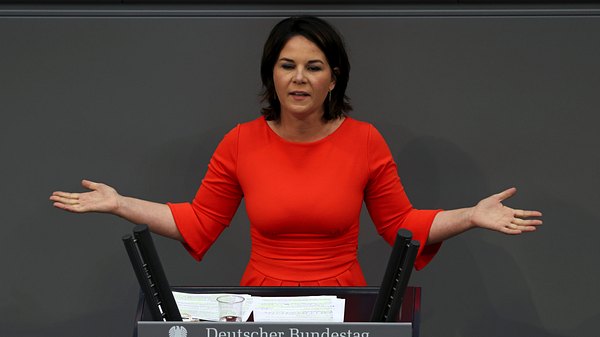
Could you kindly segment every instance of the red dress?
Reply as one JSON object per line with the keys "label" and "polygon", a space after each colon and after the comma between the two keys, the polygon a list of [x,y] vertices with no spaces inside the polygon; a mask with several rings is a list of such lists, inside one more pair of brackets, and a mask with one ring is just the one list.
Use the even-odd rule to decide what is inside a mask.
{"label": "red dress", "polygon": [[422,245],[416,263],[416,268],[421,269],[431,260],[439,248],[440,244],[424,246],[433,220],[439,210],[417,210],[412,207],[401,184],[393,158],[382,136],[372,125],[347,117],[337,130],[325,138],[315,142],[305,143],[288,142],[271,130],[264,117],[239,125],[227,134],[218,146],[209,164],[207,173],[192,203],[168,203],[184,241],[184,245],[193,257],[199,260],[230,222],[243,197],[245,202],[249,219],[252,244],[250,260],[241,281],[242,286],[362,286],[366,283],[357,259],[360,211],[364,201],[379,234],[392,245],[399,228],[408,228]]}

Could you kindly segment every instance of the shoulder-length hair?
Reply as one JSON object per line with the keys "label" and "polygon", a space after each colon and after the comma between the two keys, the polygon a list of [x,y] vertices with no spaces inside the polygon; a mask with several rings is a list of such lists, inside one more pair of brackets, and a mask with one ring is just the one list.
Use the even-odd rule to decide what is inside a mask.
{"label": "shoulder-length hair", "polygon": [[317,45],[324,54],[331,69],[336,83],[329,100],[327,98],[323,104],[324,111],[323,120],[332,120],[338,118],[352,110],[349,100],[345,93],[349,79],[350,65],[342,37],[333,26],[319,18],[311,16],[295,16],[283,20],[274,26],[265,42],[261,64],[261,76],[263,88],[261,101],[267,105],[260,110],[266,119],[278,121],[281,113],[280,104],[277,99],[273,77],[274,67],[283,48],[292,37],[300,35]]}

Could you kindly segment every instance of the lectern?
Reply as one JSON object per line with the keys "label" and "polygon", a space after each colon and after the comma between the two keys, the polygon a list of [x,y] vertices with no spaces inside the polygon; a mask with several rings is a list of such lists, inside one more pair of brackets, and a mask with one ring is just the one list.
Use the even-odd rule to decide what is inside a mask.
{"label": "lectern", "polygon": [[[390,257],[381,287],[174,287],[170,287],[149,233],[147,226],[137,226],[134,230],[134,237],[127,235],[122,238],[142,290],[140,294],[135,320],[133,337],[332,337],[419,337],[421,288],[407,286],[419,243],[411,240],[412,234],[405,230],[400,230]],[[247,294],[265,297],[332,295],[345,299],[345,310],[344,323],[254,322],[252,314],[248,322],[183,322],[171,291],[208,294],[217,293]]]}
{"label": "lectern", "polygon": [[134,325],[133,337],[170,337],[169,330],[174,327],[183,327],[187,333],[186,337],[415,337],[419,337],[421,291],[421,287],[407,287],[399,315],[389,322],[370,322],[373,307],[376,301],[379,291],[379,287],[173,287],[174,291],[205,294],[216,293],[235,293],[269,297],[284,296],[332,295],[346,299],[344,323],[264,323],[252,322],[252,315],[249,322],[241,323],[211,322],[196,322],[154,321],[142,291],[139,298]]}

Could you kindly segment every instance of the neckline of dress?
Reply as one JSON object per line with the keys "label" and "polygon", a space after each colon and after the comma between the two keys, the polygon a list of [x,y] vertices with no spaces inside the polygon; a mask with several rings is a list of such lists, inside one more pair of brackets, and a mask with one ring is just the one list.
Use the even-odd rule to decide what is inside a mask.
{"label": "neckline of dress", "polygon": [[271,127],[264,116],[262,116],[263,123],[264,123],[266,128],[267,128],[269,133],[271,134],[277,139],[284,143],[299,146],[309,146],[318,144],[329,140],[336,136],[344,126],[350,117],[344,115],[344,120],[340,124],[334,131],[322,138],[314,141],[306,142],[296,142],[288,140],[276,133]]}

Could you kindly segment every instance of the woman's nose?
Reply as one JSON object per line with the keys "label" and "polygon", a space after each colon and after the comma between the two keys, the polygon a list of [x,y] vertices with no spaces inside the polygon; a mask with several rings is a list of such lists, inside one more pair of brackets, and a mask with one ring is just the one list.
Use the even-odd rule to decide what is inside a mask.
{"label": "woman's nose", "polygon": [[305,80],[304,74],[302,69],[300,68],[298,68],[294,74],[294,79],[293,79],[295,83],[303,83]]}

